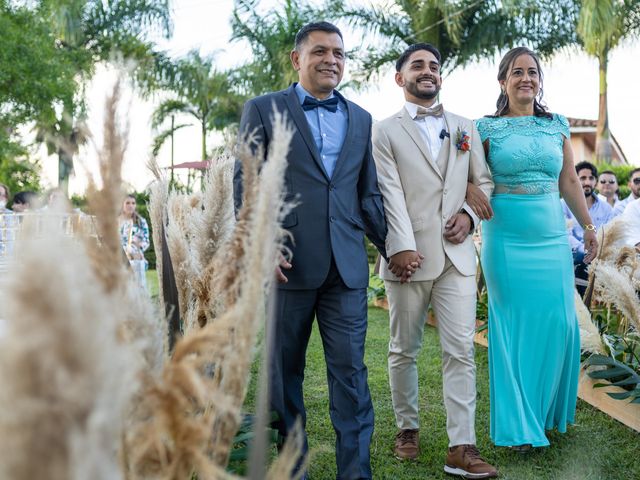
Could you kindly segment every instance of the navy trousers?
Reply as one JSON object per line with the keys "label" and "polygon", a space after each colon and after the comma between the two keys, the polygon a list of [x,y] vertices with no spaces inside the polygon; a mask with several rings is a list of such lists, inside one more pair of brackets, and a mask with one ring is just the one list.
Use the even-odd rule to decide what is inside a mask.
{"label": "navy trousers", "polygon": [[271,371],[270,398],[272,410],[276,411],[280,419],[276,427],[284,437],[293,427],[295,420],[300,416],[304,427],[306,419],[303,397],[303,386],[306,351],[314,318],[317,318],[319,330],[322,339],[326,363],[329,392],[330,416],[336,435],[337,480],[372,479],[369,450],[374,424],[374,413],[367,380],[367,370],[364,364],[364,350],[367,322],[367,306],[366,289],[351,289],[345,286],[333,261],[329,273],[320,288],[312,290],[278,290],[273,351],[271,355]]}

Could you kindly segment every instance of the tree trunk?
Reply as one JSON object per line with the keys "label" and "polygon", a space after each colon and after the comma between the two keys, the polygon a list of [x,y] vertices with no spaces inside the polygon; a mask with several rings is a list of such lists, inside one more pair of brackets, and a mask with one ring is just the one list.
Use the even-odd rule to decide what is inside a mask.
{"label": "tree trunk", "polygon": [[608,52],[605,51],[602,55],[598,57],[599,63],[599,112],[597,124],[595,153],[597,162],[602,162],[611,163],[612,157],[612,150],[608,120],[607,87]]}
{"label": "tree trunk", "polygon": [[70,176],[73,172],[73,155],[63,148],[59,148],[58,151],[58,187],[67,197],[69,196],[68,185]]}
{"label": "tree trunk", "polygon": [[[202,162],[206,161],[207,157],[206,144],[206,132],[207,134],[206,125],[206,120],[207,116],[203,114],[203,119],[201,124],[202,140]],[[201,174],[200,178],[201,190],[205,189],[204,188],[204,184],[205,168],[200,172]]]}
{"label": "tree trunk", "polygon": [[170,160],[171,164],[170,185],[171,189],[175,185],[174,170],[174,140],[175,128],[174,130],[175,122],[175,117],[173,114],[171,117],[171,143]]}

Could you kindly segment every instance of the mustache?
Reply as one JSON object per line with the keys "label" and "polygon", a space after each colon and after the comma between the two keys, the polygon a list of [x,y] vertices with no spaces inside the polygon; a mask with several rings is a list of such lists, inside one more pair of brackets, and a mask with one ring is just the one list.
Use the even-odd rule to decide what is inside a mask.
{"label": "mustache", "polygon": [[429,80],[433,82],[433,83],[437,83],[437,81],[435,77],[431,75],[422,75],[416,79],[416,83],[417,82],[424,80]]}

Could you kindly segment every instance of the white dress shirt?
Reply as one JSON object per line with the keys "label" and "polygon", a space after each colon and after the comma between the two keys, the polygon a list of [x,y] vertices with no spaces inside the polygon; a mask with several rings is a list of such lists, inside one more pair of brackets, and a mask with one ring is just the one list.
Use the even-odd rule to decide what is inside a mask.
{"label": "white dress shirt", "polygon": [[634,246],[640,243],[640,199],[630,200],[627,205],[621,217],[626,224],[625,235],[625,244],[629,246]]}
{"label": "white dress shirt", "polygon": [[[432,116],[428,116],[421,119],[415,119],[419,105],[409,102],[405,102],[405,108],[415,123],[428,148],[433,160],[437,162],[438,157],[444,140],[439,136],[443,129],[446,129],[446,124],[444,119],[444,115],[439,117]],[[434,103],[430,108],[434,108],[439,103]]]}

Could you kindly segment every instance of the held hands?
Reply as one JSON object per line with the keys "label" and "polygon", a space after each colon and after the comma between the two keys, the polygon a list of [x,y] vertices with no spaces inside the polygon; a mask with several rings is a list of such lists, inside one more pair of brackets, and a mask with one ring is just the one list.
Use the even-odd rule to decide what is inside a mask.
{"label": "held hands", "polygon": [[471,217],[466,213],[457,213],[450,218],[445,225],[444,238],[450,242],[455,244],[459,244],[463,242],[469,234],[471,230]]}
{"label": "held hands", "polygon": [[424,257],[423,255],[416,251],[412,250],[404,250],[393,255],[389,258],[388,267],[394,275],[400,278],[400,283],[406,283],[410,281],[411,276],[417,269],[421,267]]}
{"label": "held hands", "polygon": [[487,197],[481,189],[472,183],[468,181],[466,193],[466,202],[477,216],[482,220],[490,220],[493,216],[493,211]]}
{"label": "held hands", "polygon": [[583,237],[584,243],[584,253],[585,253],[583,261],[586,265],[595,259],[598,251],[598,243],[595,231],[590,230],[586,230]]}

